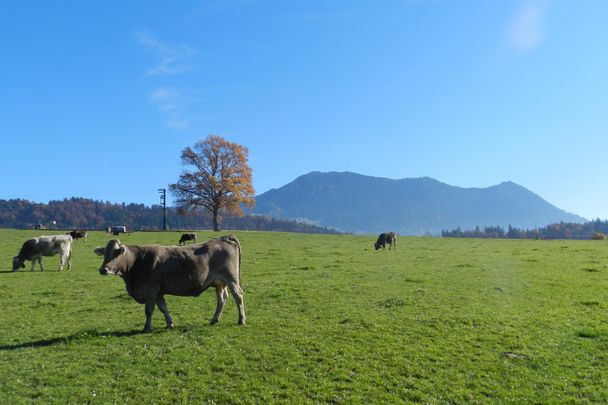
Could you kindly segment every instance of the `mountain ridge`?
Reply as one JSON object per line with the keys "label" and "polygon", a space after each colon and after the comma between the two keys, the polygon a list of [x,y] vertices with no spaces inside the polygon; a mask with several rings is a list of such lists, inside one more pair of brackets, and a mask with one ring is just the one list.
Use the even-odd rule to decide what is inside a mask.
{"label": "mountain ridge", "polygon": [[439,234],[443,230],[459,228],[471,229],[477,226],[513,226],[530,229],[558,222],[586,222],[586,219],[558,208],[526,188],[511,181],[505,181],[495,185],[483,188],[453,186],[430,177],[396,179],[368,176],[351,172],[325,172],[315,171],[300,176],[282,187],[269,190],[257,196],[254,213],[302,221],[350,232],[373,233],[391,230],[408,235]]}

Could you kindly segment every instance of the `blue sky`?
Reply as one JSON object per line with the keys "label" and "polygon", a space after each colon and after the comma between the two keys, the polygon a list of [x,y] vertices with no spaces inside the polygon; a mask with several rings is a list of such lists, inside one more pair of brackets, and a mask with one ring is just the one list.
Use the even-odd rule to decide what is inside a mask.
{"label": "blue sky", "polygon": [[40,202],[74,196],[117,202],[159,203],[157,189],[176,181],[181,171],[180,150],[211,133],[248,147],[257,193],[281,186],[310,171],[348,171],[394,179],[427,176],[461,187],[487,187],[507,180],[523,185],[558,207],[588,218],[608,218],[607,155],[608,145],[608,2],[603,0],[368,0],[316,0],[128,1],[19,1],[0,2],[0,96],[1,198],[23,198]]}

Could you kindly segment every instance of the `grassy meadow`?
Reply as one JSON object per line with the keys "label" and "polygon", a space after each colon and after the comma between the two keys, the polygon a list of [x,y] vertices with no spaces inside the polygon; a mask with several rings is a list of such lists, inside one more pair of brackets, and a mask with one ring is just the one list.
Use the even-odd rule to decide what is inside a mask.
{"label": "grassy meadow", "polygon": [[[197,298],[166,296],[176,328],[166,331],[162,314],[155,310],[153,333],[141,333],[145,319],[143,307],[127,296],[122,279],[98,275],[101,258],[94,255],[93,248],[110,239],[102,232],[92,232],[88,242],[74,242],[72,271],[57,272],[59,257],[44,258],[45,271],[30,272],[30,261],[20,272],[10,272],[12,261],[24,240],[41,232],[3,229],[0,234],[0,403],[267,403],[280,402],[303,403],[608,403],[608,246],[606,241],[541,241],[416,238],[398,237],[398,251],[373,251],[373,236],[319,235],[235,232],[243,246],[242,281],[248,325],[238,326],[235,302],[229,297],[220,324],[209,326],[215,307],[215,294],[211,289]],[[179,232],[121,234],[122,242],[136,244],[177,244]],[[199,231],[200,242],[215,236],[211,231]]]}

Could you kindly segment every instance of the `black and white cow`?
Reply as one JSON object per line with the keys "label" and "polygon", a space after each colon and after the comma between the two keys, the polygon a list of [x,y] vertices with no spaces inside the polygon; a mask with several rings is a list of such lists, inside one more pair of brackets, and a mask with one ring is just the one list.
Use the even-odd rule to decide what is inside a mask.
{"label": "black and white cow", "polygon": [[127,230],[126,226],[113,226],[112,225],[111,230],[112,235],[119,235],[122,233],[126,233],[127,231]]}
{"label": "black and white cow", "polygon": [[73,240],[82,239],[84,239],[86,242],[88,238],[88,232],[85,230],[74,230],[70,232],[67,234],[71,236]]}
{"label": "black and white cow", "polygon": [[179,245],[181,246],[185,245],[187,241],[191,241],[192,243],[196,243],[197,241],[197,234],[195,233],[185,233],[184,235],[183,233],[179,241]]}
{"label": "black and white cow", "polygon": [[375,250],[379,250],[380,248],[385,249],[386,244],[390,245],[389,246],[389,251],[393,245],[397,250],[396,243],[396,234],[393,232],[387,232],[385,233],[381,233],[378,238],[374,245],[375,249]]}
{"label": "black and white cow", "polygon": [[31,271],[34,271],[36,261],[38,261],[41,271],[43,271],[42,260],[42,256],[54,256],[60,253],[60,263],[58,271],[62,270],[67,260],[68,271],[71,270],[71,254],[73,238],[69,235],[53,235],[51,236],[42,236],[30,239],[24,242],[17,256],[13,257],[13,271],[17,271],[20,268],[25,268],[25,261],[29,259],[32,263]]}

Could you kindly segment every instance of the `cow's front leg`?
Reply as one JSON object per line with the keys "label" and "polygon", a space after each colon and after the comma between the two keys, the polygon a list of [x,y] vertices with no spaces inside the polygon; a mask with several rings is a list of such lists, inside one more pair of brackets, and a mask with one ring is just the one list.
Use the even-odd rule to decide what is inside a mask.
{"label": "cow's front leg", "polygon": [[152,330],[152,315],[154,311],[155,301],[153,300],[147,300],[145,304],[145,308],[146,322],[143,331],[146,332],[151,332]]}
{"label": "cow's front leg", "polygon": [[245,324],[246,320],[244,306],[243,291],[240,286],[240,285],[235,282],[228,283],[228,287],[237,305],[238,311],[238,324]]}
{"label": "cow's front leg", "polygon": [[217,304],[216,311],[213,317],[210,322],[212,325],[218,323],[226,301],[228,294],[227,290],[225,286],[217,286],[216,289]]}
{"label": "cow's front leg", "polygon": [[160,295],[157,301],[157,305],[159,309],[163,314],[165,318],[166,323],[166,327],[169,329],[173,328],[173,321],[171,316],[170,316],[164,296]]}

